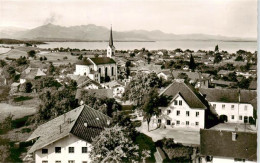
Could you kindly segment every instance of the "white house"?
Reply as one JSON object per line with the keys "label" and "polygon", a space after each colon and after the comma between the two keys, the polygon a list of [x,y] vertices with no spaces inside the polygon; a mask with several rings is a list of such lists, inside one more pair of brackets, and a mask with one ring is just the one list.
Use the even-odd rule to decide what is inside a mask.
{"label": "white house", "polygon": [[249,123],[249,119],[254,117],[254,109],[258,109],[256,107],[256,91],[243,90],[231,89],[223,89],[209,88],[205,89],[201,88],[200,92],[206,99],[210,104],[211,106],[216,112],[221,119],[222,117],[224,121],[230,123]]}
{"label": "white house", "polygon": [[243,162],[250,163],[257,162],[257,134],[256,132],[252,132],[236,131],[237,130],[229,131],[225,130],[205,129],[201,129],[200,132],[200,156],[201,154],[200,162],[203,163],[232,163]]}
{"label": "white house", "polygon": [[38,77],[42,77],[47,75],[39,68],[34,68],[28,67],[28,68],[24,70],[21,74],[20,80],[20,84],[22,84],[26,82],[28,80],[33,80]]}
{"label": "white house", "polygon": [[70,163],[87,163],[91,162],[90,155],[91,146],[92,138],[96,137],[104,128],[109,126],[111,119],[107,116],[100,112],[89,107],[85,105],[84,105],[72,110],[46,123],[39,126],[26,141],[35,141],[35,142],[28,152],[28,155],[32,155],[36,163],[45,163],[52,162],[59,163],[63,162]]}
{"label": "white house", "polygon": [[106,89],[112,89],[113,91],[113,97],[117,97],[121,98],[123,94],[125,91],[125,87],[123,83],[118,81],[113,81],[106,83],[102,84],[102,86]]}
{"label": "white house", "polygon": [[91,79],[100,83],[101,82],[101,78],[103,78],[103,82],[108,76],[110,79],[111,80],[116,80],[117,78],[117,65],[114,59],[112,58],[115,54],[115,48],[113,44],[112,31],[112,27],[110,33],[109,45],[107,49],[107,57],[101,57],[89,58],[85,58],[81,61],[76,64],[76,69],[74,73],[76,75],[87,76]]}
{"label": "white house", "polygon": [[165,95],[173,97],[170,103],[167,107],[161,107],[161,114],[156,118],[157,124],[159,124],[164,127],[169,128],[182,128],[195,129],[199,130],[200,128],[204,128],[205,124],[205,111],[207,108],[205,104],[200,100],[199,95],[194,92],[192,88],[184,83],[184,80],[180,79],[176,79],[172,84],[167,87],[164,91],[159,94],[161,95]]}
{"label": "white house", "polygon": [[158,77],[164,79],[164,80],[168,80],[172,77],[174,76],[171,74],[171,70],[163,70],[157,74]]}

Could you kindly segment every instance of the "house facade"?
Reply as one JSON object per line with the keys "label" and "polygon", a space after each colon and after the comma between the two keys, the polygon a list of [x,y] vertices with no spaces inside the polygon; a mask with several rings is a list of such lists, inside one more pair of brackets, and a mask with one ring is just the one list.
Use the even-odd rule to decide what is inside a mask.
{"label": "house facade", "polygon": [[200,128],[204,128],[205,124],[205,111],[207,108],[203,101],[201,101],[197,94],[192,90],[192,88],[184,83],[184,80],[179,79],[175,79],[173,83],[164,90],[160,95],[166,95],[172,97],[172,99],[170,103],[167,107],[160,107],[161,111],[160,115],[155,119],[156,123],[166,128],[182,128],[195,129],[199,130]]}
{"label": "house facade", "polygon": [[216,112],[220,118],[223,118],[224,122],[233,123],[249,123],[252,118],[254,119],[254,109],[256,98],[256,91],[243,90],[229,89],[221,89],[209,88],[207,89],[200,89],[201,94],[205,97],[211,106]]}
{"label": "house facade", "polygon": [[57,163],[67,162],[72,163],[80,162],[81,163],[89,163],[91,160],[89,155],[90,155],[91,144],[71,134],[66,137],[59,140],[49,145],[48,145],[41,149],[35,151],[35,157],[36,163],[47,163],[51,161]]}
{"label": "house facade", "polygon": [[104,128],[110,126],[111,118],[96,110],[84,105],[81,106],[66,113],[39,126],[38,127],[27,140],[35,142],[31,148],[29,149],[28,154],[25,158],[24,161],[31,156],[36,163],[46,163],[50,162],[61,163],[61,162],[74,163],[80,162],[81,163],[87,163],[91,162],[90,156],[91,146],[92,139],[97,136]]}

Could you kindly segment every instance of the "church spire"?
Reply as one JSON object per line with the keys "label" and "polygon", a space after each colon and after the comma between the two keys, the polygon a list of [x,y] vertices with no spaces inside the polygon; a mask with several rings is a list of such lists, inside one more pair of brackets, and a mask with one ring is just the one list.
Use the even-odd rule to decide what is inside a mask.
{"label": "church spire", "polygon": [[113,42],[112,29],[112,24],[111,26],[110,32],[109,45],[111,47],[113,47]]}

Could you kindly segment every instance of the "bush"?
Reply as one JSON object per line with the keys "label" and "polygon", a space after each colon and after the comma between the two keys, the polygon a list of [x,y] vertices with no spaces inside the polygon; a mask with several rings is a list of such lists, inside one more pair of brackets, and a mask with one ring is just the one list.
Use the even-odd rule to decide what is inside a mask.
{"label": "bush", "polygon": [[31,132],[31,129],[29,128],[24,128],[20,131],[23,133],[27,133]]}
{"label": "bush", "polygon": [[139,127],[143,124],[142,123],[139,119],[138,121],[133,121],[132,123],[134,127]]}
{"label": "bush", "polygon": [[18,96],[20,97],[15,97],[14,100],[14,102],[19,102],[28,100],[33,99],[33,97],[27,96]]}

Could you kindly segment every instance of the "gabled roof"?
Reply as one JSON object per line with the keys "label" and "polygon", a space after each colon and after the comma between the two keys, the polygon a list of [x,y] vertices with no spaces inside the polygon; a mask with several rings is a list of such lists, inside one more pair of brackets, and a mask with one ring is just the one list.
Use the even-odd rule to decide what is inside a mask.
{"label": "gabled roof", "polygon": [[[83,105],[64,114],[39,126],[32,134],[27,140],[28,141],[39,138],[34,144],[28,152],[28,153],[32,153],[37,150],[42,148],[60,139],[72,134],[88,142],[91,142],[93,138],[97,136],[104,128],[108,126],[107,122],[110,118],[102,113],[87,106]],[[87,124],[87,127],[84,125]]]}
{"label": "gabled roof", "polygon": [[202,155],[207,156],[213,156],[233,158],[245,159],[247,160],[256,161],[257,159],[256,153],[257,151],[257,134],[252,132],[240,132],[236,131],[237,136],[236,137],[236,141],[232,141],[232,131],[213,130],[211,129],[201,129],[200,132],[200,151]]}
{"label": "gabled roof", "polygon": [[198,93],[189,86],[182,81],[177,81],[175,80],[172,84],[167,87],[160,95],[165,95],[175,97],[178,95],[181,95],[182,97],[191,108],[196,108],[205,109],[207,108],[206,105]]}
{"label": "gabled roof", "polygon": [[112,58],[106,57],[97,57],[93,58],[90,58],[90,60],[92,60],[96,65],[105,64],[116,64],[116,63]]}
{"label": "gabled roof", "polygon": [[43,71],[38,68],[28,68],[26,69],[22,72],[22,73],[20,78],[23,79],[27,79],[32,80],[36,78],[34,77],[46,76],[46,75]]}
{"label": "gabled roof", "polygon": [[90,61],[88,60],[90,59],[83,59],[75,64],[80,65],[92,65],[94,64]]}
{"label": "gabled roof", "polygon": [[163,70],[159,73],[162,73],[168,76],[169,76],[173,75],[171,74],[171,70]]}
{"label": "gabled roof", "polygon": [[[210,102],[220,102],[235,103],[239,103],[239,90],[237,89],[224,89],[210,88],[204,89],[206,88],[200,88],[199,90],[204,97]],[[240,90],[240,102],[243,103],[251,103],[252,105],[253,100],[256,99],[257,95],[257,93],[256,91],[244,90]]]}

